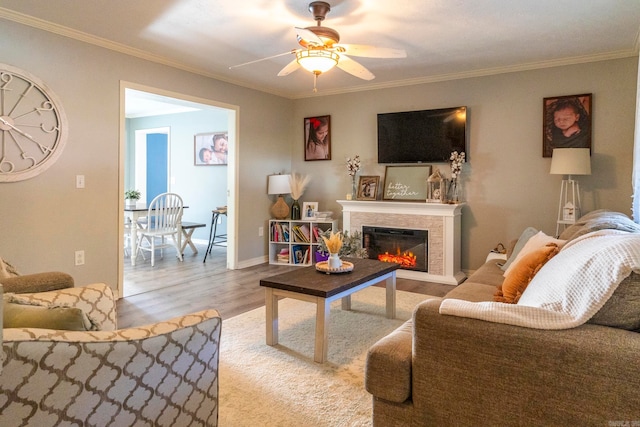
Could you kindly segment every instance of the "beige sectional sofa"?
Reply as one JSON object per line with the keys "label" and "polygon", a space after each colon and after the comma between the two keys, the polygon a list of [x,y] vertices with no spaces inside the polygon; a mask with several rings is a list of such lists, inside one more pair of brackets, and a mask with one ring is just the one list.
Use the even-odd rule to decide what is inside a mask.
{"label": "beige sectional sofa", "polygon": [[[536,329],[463,317],[439,314],[442,298],[430,298],[416,307],[412,319],[373,346],[367,357],[365,387],[373,397],[373,424],[377,426],[579,426],[640,425],[640,275],[633,271],[617,288],[614,294],[590,321],[575,328],[555,330]],[[494,259],[486,262],[467,279],[444,297],[474,301],[492,301],[496,288],[504,280],[501,262]],[[612,228],[640,234],[640,227],[623,214],[597,210],[586,215],[559,237],[568,241],[595,230]]]}

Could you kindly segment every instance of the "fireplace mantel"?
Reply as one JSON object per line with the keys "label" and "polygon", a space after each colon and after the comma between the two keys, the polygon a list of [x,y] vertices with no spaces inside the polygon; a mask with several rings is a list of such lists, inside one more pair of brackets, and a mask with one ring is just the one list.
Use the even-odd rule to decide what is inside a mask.
{"label": "fireplace mantel", "polygon": [[467,277],[461,270],[460,254],[461,236],[461,214],[464,203],[454,204],[443,204],[419,202],[337,200],[343,208],[343,229],[352,233],[356,231],[362,231],[362,226],[375,226],[429,230],[428,265],[428,272],[421,272],[406,270],[397,270],[398,277],[455,285],[463,281]]}

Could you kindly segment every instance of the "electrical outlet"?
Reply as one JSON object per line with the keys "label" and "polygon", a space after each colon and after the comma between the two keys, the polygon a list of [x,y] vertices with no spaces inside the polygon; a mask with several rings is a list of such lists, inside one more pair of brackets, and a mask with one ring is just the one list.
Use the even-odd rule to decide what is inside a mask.
{"label": "electrical outlet", "polygon": [[261,237],[262,237],[264,233],[264,229],[261,225],[261,227],[258,227],[258,236]]}
{"label": "electrical outlet", "polygon": [[83,175],[76,175],[76,188],[80,189],[85,188],[85,176]]}
{"label": "electrical outlet", "polygon": [[85,263],[85,252],[82,250],[75,252],[75,265],[77,266],[86,264]]}
{"label": "electrical outlet", "polygon": [[221,224],[222,220],[221,216],[219,215],[218,214],[217,224]]}

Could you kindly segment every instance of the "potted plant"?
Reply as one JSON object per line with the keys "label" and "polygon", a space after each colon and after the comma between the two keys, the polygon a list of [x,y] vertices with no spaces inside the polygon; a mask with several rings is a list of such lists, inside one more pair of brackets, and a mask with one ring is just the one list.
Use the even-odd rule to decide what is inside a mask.
{"label": "potted plant", "polygon": [[[348,231],[344,231],[342,234],[342,245],[338,254],[339,257],[349,256],[359,258],[368,258],[367,249],[362,247],[362,232],[357,231],[350,235]],[[321,233],[318,240],[318,245],[315,256],[317,262],[327,260],[329,256],[329,251],[324,240],[322,237],[330,238],[332,230],[329,229]]]}
{"label": "potted plant", "polygon": [[141,195],[140,191],[132,189],[125,191],[125,204],[128,206],[135,206],[138,200],[140,199]]}

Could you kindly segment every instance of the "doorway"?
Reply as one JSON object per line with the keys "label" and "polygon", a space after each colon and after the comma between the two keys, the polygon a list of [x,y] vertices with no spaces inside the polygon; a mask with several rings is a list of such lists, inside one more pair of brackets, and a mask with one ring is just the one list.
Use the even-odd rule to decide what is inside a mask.
{"label": "doorway", "polygon": [[170,128],[166,127],[162,128],[135,130],[135,153],[134,160],[135,174],[134,172],[136,188],[141,192],[141,200],[149,204],[159,194],[169,191],[169,178],[170,158],[169,154],[170,146],[169,142],[170,134]]}
{"label": "doorway", "polygon": [[[159,150],[159,158],[148,164],[160,164],[168,170],[166,177],[158,179],[165,182],[169,192],[178,187],[179,193],[189,193],[198,183],[185,186],[183,180],[193,178],[192,175],[215,170],[218,174],[223,173],[227,185],[219,189],[224,198],[210,202],[215,204],[214,209],[221,203],[228,206],[226,220],[228,241],[226,251],[226,268],[237,269],[237,249],[236,245],[237,225],[237,147],[238,107],[213,101],[170,92],[126,82],[121,82],[120,190],[123,192],[132,185],[132,174],[135,174],[135,186],[141,186],[142,201],[146,201],[154,193],[161,190],[152,190],[147,181],[156,173],[150,173],[146,167],[149,143],[146,136],[151,135],[151,139],[166,138],[166,154]],[[193,135],[199,133],[197,129],[190,131],[190,137],[171,126],[164,128],[146,127],[140,144],[135,143],[135,150],[145,150],[145,155],[138,154],[133,155],[133,149],[128,146],[126,138],[138,140],[138,133],[130,129],[132,121],[126,102],[131,99],[138,99],[140,105],[151,104],[150,114],[159,116],[191,112],[214,115],[218,119],[217,128],[208,130],[227,130],[229,143],[228,162],[226,166],[193,168]],[[122,224],[119,231],[120,241],[118,296],[122,298],[124,281],[124,225]],[[185,213],[197,215],[196,205],[200,204],[200,199],[192,194],[192,203]],[[128,163],[127,158],[144,159],[145,166],[139,168]],[[192,168],[181,176],[176,176],[176,170],[188,167]],[[198,222],[210,222],[211,207],[208,207],[207,219]],[[170,166],[172,159],[176,167]],[[120,208],[122,212],[124,199]],[[208,239],[208,228],[205,235]],[[158,112],[153,113],[156,107]]]}

